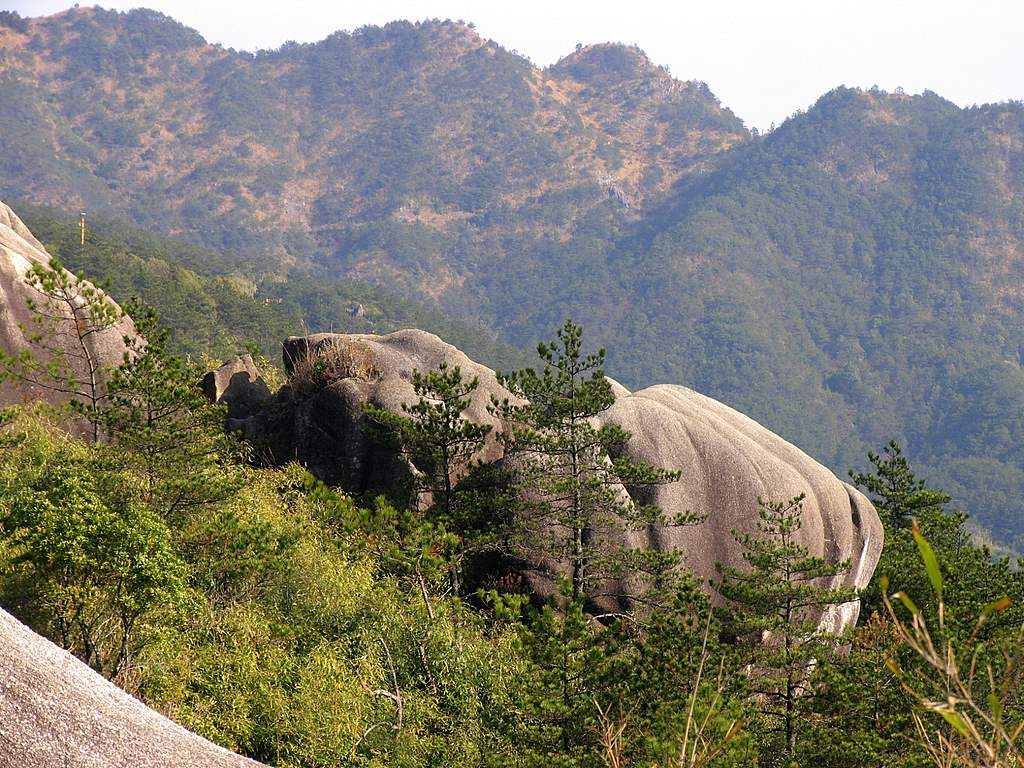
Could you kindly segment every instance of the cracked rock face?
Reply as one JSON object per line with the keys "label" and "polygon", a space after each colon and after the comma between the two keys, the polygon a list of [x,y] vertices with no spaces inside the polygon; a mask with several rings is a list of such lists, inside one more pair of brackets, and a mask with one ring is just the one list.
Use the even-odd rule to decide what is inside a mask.
{"label": "cracked rock face", "polygon": [[[670,515],[689,511],[707,515],[699,525],[676,528],[655,527],[623,536],[625,544],[679,552],[688,569],[705,584],[715,577],[715,562],[738,567],[745,565],[732,531],[757,533],[758,500],[785,501],[805,493],[799,543],[831,562],[850,560],[850,569],[827,586],[866,587],[880,556],[884,533],[877,513],[867,498],[814,459],[751,419],[721,403],[682,386],[656,385],[633,393],[613,381],[616,403],[598,418],[601,423],[615,423],[633,434],[622,452],[631,459],[682,472],[680,481],[650,489],[633,501],[658,504]],[[408,470],[394,455],[375,445],[365,432],[363,407],[367,402],[401,413],[401,404],[416,402],[411,373],[436,368],[442,361],[481,381],[465,417],[501,430],[502,424],[486,409],[492,395],[500,399],[509,395],[498,383],[494,372],[430,333],[409,329],[384,336],[328,334],[289,338],[283,349],[288,370],[303,372],[256,415],[231,422],[256,444],[258,453],[272,463],[299,460],[321,479],[356,494],[381,490]],[[558,563],[520,562],[518,571],[536,595],[549,595],[562,568]],[[856,623],[860,605],[855,602],[825,612],[820,618],[822,627],[838,631]],[[480,458],[500,461],[502,446],[492,437]],[[318,380],[310,371],[332,369],[335,375]]]}
{"label": "cracked rock face", "polygon": [[0,768],[245,768],[259,768],[260,764],[232,753],[175,724],[101,677],[85,664],[0,610]]}
{"label": "cracked rock face", "polygon": [[[51,257],[9,206],[0,201],[0,349],[10,355],[16,355],[23,350],[33,348],[23,327],[31,330],[32,313],[28,302],[34,298],[38,303],[39,296],[25,281],[25,275],[34,264],[50,264]],[[115,325],[90,337],[87,341],[89,351],[102,367],[114,367],[122,363],[125,350],[124,337],[134,335],[134,327],[130,319],[126,317]],[[44,388],[22,382],[9,381],[0,383],[0,405],[9,405],[43,399],[53,402],[63,399]],[[75,343],[69,331],[65,339],[71,354],[79,352],[70,345]]]}

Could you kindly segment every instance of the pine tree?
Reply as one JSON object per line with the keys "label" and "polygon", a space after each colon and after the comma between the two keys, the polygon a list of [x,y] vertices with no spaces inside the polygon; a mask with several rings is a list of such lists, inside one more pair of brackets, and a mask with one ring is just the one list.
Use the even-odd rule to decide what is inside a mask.
{"label": "pine tree", "polygon": [[885,526],[885,544],[873,579],[861,596],[862,610],[868,615],[874,612],[884,613],[881,578],[889,578],[892,589],[923,596],[919,606],[925,615],[934,616],[937,606],[929,588],[929,580],[918,555],[918,547],[912,535],[913,521],[938,554],[944,577],[951,588],[946,600],[946,628],[965,637],[973,631],[975,618],[985,605],[1008,592],[1013,599],[1013,607],[993,618],[982,630],[986,633],[1024,620],[1024,606],[1019,604],[1024,592],[1024,575],[1005,558],[994,559],[987,547],[975,544],[967,527],[969,516],[960,510],[945,508],[951,498],[941,490],[929,487],[926,481],[917,477],[896,442],[892,440],[880,455],[869,451],[868,458],[875,468],[869,473],[850,473],[853,482],[864,490],[878,510]]}
{"label": "pine tree", "polygon": [[[684,515],[670,520],[658,506],[634,503],[622,488],[639,489],[677,480],[680,472],[660,469],[616,455],[631,435],[616,425],[595,426],[595,419],[614,403],[615,397],[603,371],[605,350],[585,355],[582,350],[582,328],[567,320],[554,341],[537,346],[543,369],[526,368],[498,378],[519,402],[494,403],[493,408],[513,426],[502,434],[520,489],[515,507],[515,525],[511,543],[514,550],[547,557],[568,566],[572,600],[589,601],[601,596],[600,589],[610,580],[646,576],[647,581],[669,592],[667,575],[678,562],[673,554],[623,547],[621,542],[627,532],[657,525],[683,524],[696,521],[698,516]],[[654,595],[638,590],[613,597],[651,600]]]}
{"label": "pine tree", "polygon": [[110,373],[104,402],[97,417],[114,445],[110,453],[117,460],[137,471],[145,483],[144,501],[165,519],[179,523],[190,510],[225,499],[237,490],[238,474],[233,468],[244,453],[243,446],[224,431],[224,409],[209,402],[198,386],[202,373],[195,364],[167,352],[168,330],[159,327],[158,319],[152,309],[133,302],[131,307],[138,335],[126,339],[127,349],[123,363]]}
{"label": "pine tree", "polygon": [[917,478],[912,471],[897,442],[893,440],[883,449],[882,456],[869,451],[868,458],[875,468],[874,473],[849,473],[854,484],[865,491],[871,498],[885,526],[889,529],[909,529],[913,518],[931,517],[941,513],[943,505],[950,501],[950,497],[941,491],[928,488],[925,481]]}
{"label": "pine tree", "polygon": [[800,495],[786,502],[759,501],[758,520],[759,536],[732,531],[749,568],[715,565],[721,579],[717,590],[729,601],[726,628],[748,651],[752,689],[759,696],[766,721],[766,736],[783,736],[782,749],[787,758],[793,756],[801,713],[805,707],[815,664],[834,649],[840,639],[819,628],[821,613],[856,599],[855,591],[848,588],[834,588],[823,585],[848,570],[849,562],[828,563],[823,558],[810,555],[808,549],[797,542],[804,496]]}
{"label": "pine tree", "polygon": [[462,415],[470,405],[472,393],[479,387],[479,378],[465,379],[459,366],[450,367],[443,361],[435,371],[413,372],[413,388],[418,398],[415,403],[402,405],[402,413],[398,414],[368,403],[365,410],[373,422],[376,436],[408,458],[412,466],[409,510],[413,518],[421,511],[424,525],[419,527],[417,538],[434,538],[447,567],[451,595],[459,596],[462,564],[469,550],[479,543],[474,535],[479,510],[478,495],[471,483],[464,482],[476,465],[475,460],[484,446],[492,426],[472,423]]}
{"label": "pine tree", "polygon": [[25,282],[37,295],[27,301],[32,314],[30,325],[19,325],[32,347],[12,356],[0,351],[0,380],[14,379],[68,398],[70,407],[87,421],[92,442],[100,442],[102,426],[102,408],[108,397],[106,385],[109,371],[105,370],[95,345],[98,336],[120,323],[125,314],[99,288],[79,279],[54,258],[48,265],[34,263],[25,276]]}

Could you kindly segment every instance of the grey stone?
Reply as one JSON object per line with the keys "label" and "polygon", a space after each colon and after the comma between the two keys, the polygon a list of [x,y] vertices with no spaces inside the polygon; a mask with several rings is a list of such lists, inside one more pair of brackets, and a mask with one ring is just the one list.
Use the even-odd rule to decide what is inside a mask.
{"label": "grey stone", "polygon": [[261,375],[251,356],[247,354],[224,363],[217,369],[206,374],[201,384],[203,392],[210,401],[219,404],[226,404],[228,408],[228,417],[234,419],[244,419],[256,413],[263,404],[272,398],[272,394],[266,382]]}
{"label": "grey stone", "polygon": [[[700,525],[681,527],[658,527],[625,535],[623,544],[680,552],[685,566],[704,582],[715,577],[715,562],[743,567],[742,555],[731,531],[756,532],[758,500],[783,501],[806,493],[798,542],[832,562],[850,559],[851,568],[830,586],[866,587],[880,555],[883,538],[880,520],[869,500],[815,460],[753,420],[719,402],[679,385],[656,385],[633,393],[613,380],[616,401],[597,421],[617,424],[633,434],[623,450],[628,457],[660,467],[681,470],[681,481],[652,488],[633,501],[658,504],[670,515],[690,511],[707,515]],[[400,413],[402,404],[415,402],[412,373],[434,369],[443,361],[481,380],[465,417],[495,427],[480,460],[502,460],[502,446],[495,436],[504,425],[486,408],[492,399],[510,396],[490,370],[430,333],[406,329],[386,336],[326,334],[289,338],[284,345],[285,364],[293,374],[291,389],[254,417],[238,424],[272,462],[299,460],[323,480],[357,494],[385,488],[399,481],[409,468],[371,441],[365,432],[364,404],[371,403]],[[520,563],[520,575],[537,595],[551,592],[560,565],[537,561]],[[855,624],[860,606],[854,602],[820,616],[822,626],[838,630]]]}
{"label": "grey stone", "polygon": [[101,677],[85,664],[0,610],[0,768],[241,768],[258,768],[260,764],[232,753],[179,726]]}
{"label": "grey stone", "polygon": [[[25,275],[34,264],[49,264],[51,258],[40,243],[11,209],[0,200],[0,349],[9,355],[15,355],[28,348],[38,355],[38,350],[31,344],[23,328],[31,329],[32,312],[29,307],[29,300],[39,296],[25,283]],[[134,324],[126,315],[120,322],[100,333],[91,335],[86,342],[93,357],[104,368],[112,368],[122,363],[126,349],[123,337],[135,335]],[[0,384],[0,404],[7,405],[40,400],[56,402],[66,398],[45,388],[18,381],[9,380]],[[78,352],[71,346],[76,342],[69,333],[66,343],[70,352]]]}

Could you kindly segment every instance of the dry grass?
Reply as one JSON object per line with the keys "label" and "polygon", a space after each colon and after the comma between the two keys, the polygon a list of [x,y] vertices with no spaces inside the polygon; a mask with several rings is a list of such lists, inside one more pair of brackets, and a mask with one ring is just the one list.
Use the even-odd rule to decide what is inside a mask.
{"label": "dry grass", "polygon": [[379,380],[382,374],[376,366],[376,359],[372,349],[356,341],[332,340],[311,349],[301,358],[293,362],[292,373],[289,380],[293,393],[299,398],[311,395],[335,381],[348,378],[356,378],[366,380]]}

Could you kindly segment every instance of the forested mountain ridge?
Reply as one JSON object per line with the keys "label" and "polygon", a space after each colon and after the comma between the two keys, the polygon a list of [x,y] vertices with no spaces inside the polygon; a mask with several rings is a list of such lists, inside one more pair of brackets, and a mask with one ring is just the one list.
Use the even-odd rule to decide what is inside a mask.
{"label": "forested mountain ridge", "polygon": [[[708,156],[746,137],[744,127],[700,84],[674,81],[637,51],[612,45],[583,49],[548,73],[459,24],[447,22],[406,23],[335,34],[314,45],[290,45],[254,56],[205,44],[197,34],[156,13],[77,9],[1,31],[3,92],[7,109],[3,168],[9,184],[41,201],[126,212],[138,222],[172,234],[190,234],[209,246],[266,254],[272,270],[284,259],[338,262],[335,266],[376,277],[407,271],[404,263],[389,264],[385,252],[404,245],[423,261],[411,278],[437,295],[463,278],[449,261],[460,240],[503,239],[530,241],[542,236],[569,237],[573,221],[613,197],[624,208],[703,164]],[[611,64],[617,67],[616,85],[605,98],[609,77],[597,88],[588,81]],[[547,221],[533,214],[548,209]]]}
{"label": "forested mountain ridge", "polygon": [[[1020,422],[1024,377],[1021,367],[1024,258],[1024,110],[1016,103],[962,110],[933,94],[916,97],[839,88],[772,133],[733,152],[715,171],[677,189],[674,199],[619,246],[643,263],[632,290],[640,298],[621,329],[644,354],[613,358],[614,369],[658,379],[686,381],[765,420],[839,467],[854,465],[865,448],[897,435],[961,502],[1005,535],[1019,529],[1019,505],[1012,499],[1021,483]],[[666,335],[678,345],[674,356],[652,352]]]}
{"label": "forested mountain ridge", "polygon": [[753,135],[699,83],[676,81],[633,47],[586,45],[544,71],[456,22],[395,23],[252,55],[207,45],[198,34],[154,12],[77,9],[0,28],[0,193],[11,198],[102,212],[240,256],[232,269],[254,278],[297,270],[373,283],[483,324],[514,345],[533,343],[571,314],[609,349],[609,372],[632,386],[664,380],[686,384],[737,407],[842,472],[891,437],[900,438],[913,460],[1007,544],[1021,534],[1024,509],[1024,371],[1021,367],[1024,230],[1024,110],[1016,103],[962,109],[939,97],[838,88],[766,135]]}

